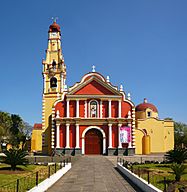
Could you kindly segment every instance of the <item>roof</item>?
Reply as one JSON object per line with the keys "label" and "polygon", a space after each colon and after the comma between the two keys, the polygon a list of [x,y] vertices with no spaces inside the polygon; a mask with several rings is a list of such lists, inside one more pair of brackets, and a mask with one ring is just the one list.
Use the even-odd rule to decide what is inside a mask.
{"label": "roof", "polygon": [[158,111],[156,107],[154,107],[156,106],[150,103],[147,103],[147,99],[144,99],[144,102],[138,105],[137,105],[135,110],[137,111],[135,112],[140,111],[144,111],[148,108],[152,110],[153,111],[158,113]]}
{"label": "roof", "polygon": [[36,123],[35,122],[33,129],[42,129],[42,124]]}

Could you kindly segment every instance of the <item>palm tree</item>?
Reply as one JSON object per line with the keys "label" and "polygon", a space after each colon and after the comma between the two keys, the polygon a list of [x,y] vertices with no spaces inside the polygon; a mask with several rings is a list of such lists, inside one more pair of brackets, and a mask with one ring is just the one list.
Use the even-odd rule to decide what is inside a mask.
{"label": "palm tree", "polygon": [[19,165],[25,165],[29,162],[28,161],[25,157],[27,154],[27,152],[23,150],[14,148],[12,149],[6,150],[4,153],[6,156],[3,161],[5,163],[11,165],[11,170],[14,170],[12,171],[16,170],[16,166]]}
{"label": "palm tree", "polygon": [[172,168],[173,173],[175,176],[175,181],[180,181],[181,177],[181,176],[185,174],[185,168],[186,168],[184,164],[179,164],[175,163],[171,165],[171,170]]}
{"label": "palm tree", "polygon": [[168,161],[172,163],[176,163],[179,164],[183,163],[186,159],[187,161],[187,149],[183,148],[176,148],[173,150],[171,150],[167,152],[165,156]]}

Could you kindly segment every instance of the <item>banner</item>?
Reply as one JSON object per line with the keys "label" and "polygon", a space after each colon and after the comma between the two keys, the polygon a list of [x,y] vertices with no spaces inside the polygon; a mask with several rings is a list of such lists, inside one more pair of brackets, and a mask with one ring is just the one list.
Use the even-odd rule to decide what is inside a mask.
{"label": "banner", "polygon": [[131,142],[131,127],[124,127],[126,126],[120,128],[120,142],[123,143],[127,143]]}

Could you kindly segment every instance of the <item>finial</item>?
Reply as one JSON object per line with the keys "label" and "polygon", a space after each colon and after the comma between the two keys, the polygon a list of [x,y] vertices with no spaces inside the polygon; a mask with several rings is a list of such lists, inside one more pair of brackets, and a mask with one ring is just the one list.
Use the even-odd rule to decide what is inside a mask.
{"label": "finial", "polygon": [[127,94],[128,100],[131,100],[131,94],[129,93]]}
{"label": "finial", "polygon": [[60,113],[58,109],[56,113],[56,118],[60,118]]}
{"label": "finial", "polygon": [[65,83],[64,87],[64,91],[67,91],[68,89],[67,85]]}
{"label": "finial", "polygon": [[106,78],[108,83],[109,81],[110,83],[110,77],[108,76]]}
{"label": "finial", "polygon": [[128,114],[128,118],[131,118],[131,111],[129,111]]}
{"label": "finial", "polygon": [[56,22],[58,18],[59,17],[52,17],[53,22],[56,23]]}
{"label": "finial", "polygon": [[95,72],[95,68],[96,68],[93,64],[92,68],[92,72]]}
{"label": "finial", "polygon": [[123,90],[123,85],[121,83],[120,88],[121,93]]}
{"label": "finial", "polygon": [[147,99],[145,97],[144,99],[144,103],[147,103]]}

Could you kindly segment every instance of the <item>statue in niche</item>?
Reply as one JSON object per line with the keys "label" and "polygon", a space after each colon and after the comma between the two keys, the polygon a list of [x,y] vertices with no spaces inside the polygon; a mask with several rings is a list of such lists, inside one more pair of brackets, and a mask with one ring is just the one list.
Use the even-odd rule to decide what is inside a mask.
{"label": "statue in niche", "polygon": [[97,102],[95,101],[91,101],[90,104],[90,117],[95,118],[93,117],[97,117]]}

